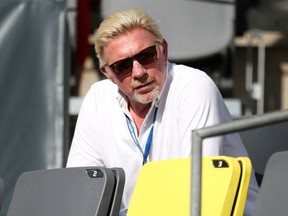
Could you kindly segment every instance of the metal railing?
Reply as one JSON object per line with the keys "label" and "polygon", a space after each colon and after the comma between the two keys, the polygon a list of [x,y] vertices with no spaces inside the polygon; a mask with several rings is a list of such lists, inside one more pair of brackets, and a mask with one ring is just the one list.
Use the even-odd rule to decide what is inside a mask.
{"label": "metal railing", "polygon": [[281,111],[277,111],[260,115],[254,116],[247,118],[238,120],[213,126],[195,130],[192,131],[192,157],[191,188],[191,201],[190,216],[201,216],[201,189],[202,167],[202,143],[203,139],[210,137],[227,134],[235,132],[238,132],[254,128],[277,123],[288,121],[288,110]]}

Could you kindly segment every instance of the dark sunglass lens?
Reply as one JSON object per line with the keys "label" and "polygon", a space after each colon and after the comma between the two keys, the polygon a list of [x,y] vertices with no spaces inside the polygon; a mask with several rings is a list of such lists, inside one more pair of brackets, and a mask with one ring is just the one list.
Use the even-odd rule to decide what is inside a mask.
{"label": "dark sunglass lens", "polygon": [[119,75],[123,75],[130,72],[132,69],[132,59],[130,58],[122,60],[118,62],[117,62],[110,66],[115,73]]}
{"label": "dark sunglass lens", "polygon": [[135,58],[140,64],[144,65],[151,64],[155,59],[157,54],[156,50],[156,46],[151,46],[153,47],[150,47],[144,50],[135,56]]}

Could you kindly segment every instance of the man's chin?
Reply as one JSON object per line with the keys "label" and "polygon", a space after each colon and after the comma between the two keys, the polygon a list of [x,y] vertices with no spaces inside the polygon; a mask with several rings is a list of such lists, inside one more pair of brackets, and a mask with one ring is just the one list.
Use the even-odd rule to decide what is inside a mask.
{"label": "man's chin", "polygon": [[153,102],[159,95],[158,91],[156,91],[158,92],[154,91],[146,94],[135,94],[133,95],[133,99],[138,102],[144,104],[148,104]]}

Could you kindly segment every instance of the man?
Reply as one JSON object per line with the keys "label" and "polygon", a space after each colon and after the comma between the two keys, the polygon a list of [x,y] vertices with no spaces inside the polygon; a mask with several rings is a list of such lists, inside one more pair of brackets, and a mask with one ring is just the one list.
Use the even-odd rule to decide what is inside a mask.
{"label": "man", "polygon": [[[128,208],[139,171],[144,163],[156,160],[191,157],[191,130],[230,121],[231,117],[216,86],[204,72],[186,66],[173,64],[167,61],[168,53],[168,45],[159,30],[154,20],[141,10],[126,9],[112,14],[103,21],[96,33],[95,40],[95,46],[101,72],[108,78],[92,85],[83,102],[79,115],[71,148],[68,159],[67,166],[93,166],[120,167],[124,168],[126,176],[126,182],[122,201],[124,208]],[[205,139],[203,143],[203,155],[208,156],[222,155],[235,156],[248,156],[238,134],[233,134],[220,137]],[[250,215],[258,191],[258,187],[254,177],[252,177],[246,208],[246,215]]]}

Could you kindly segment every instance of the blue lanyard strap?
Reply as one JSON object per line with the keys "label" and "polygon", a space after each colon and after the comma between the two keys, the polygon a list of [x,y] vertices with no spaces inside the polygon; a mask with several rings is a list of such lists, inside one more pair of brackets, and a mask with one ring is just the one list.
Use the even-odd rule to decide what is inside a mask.
{"label": "blue lanyard strap", "polygon": [[158,110],[156,107],[154,114],[152,126],[149,133],[148,138],[146,142],[146,144],[144,154],[137,137],[133,126],[131,122],[131,121],[127,115],[126,116],[126,120],[129,131],[132,138],[137,147],[139,148],[143,156],[143,164],[147,163],[147,159],[150,152],[150,150],[153,138],[154,123],[156,119],[157,111]]}

